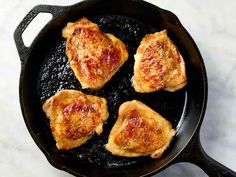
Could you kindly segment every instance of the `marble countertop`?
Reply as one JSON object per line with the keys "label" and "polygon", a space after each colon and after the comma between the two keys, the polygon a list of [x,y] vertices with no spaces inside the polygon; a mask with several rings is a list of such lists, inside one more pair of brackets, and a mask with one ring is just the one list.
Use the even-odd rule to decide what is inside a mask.
{"label": "marble countertop", "polygon": [[[201,0],[197,1],[191,0],[180,0],[176,1],[170,0],[148,0],[149,2],[173,12],[178,16],[182,23],[189,32],[197,44],[200,50],[205,63],[208,75],[209,89],[208,105],[203,123],[201,129],[201,141],[204,149],[210,156],[236,172],[236,116],[236,17],[236,1],[234,0],[216,0]],[[1,7],[0,8],[0,150],[1,154],[0,161],[0,173],[2,177],[15,177],[16,175],[20,177],[39,177],[43,176],[58,177],[70,177],[71,175],[56,169],[49,164],[43,154],[33,141],[26,128],[21,114],[18,95],[18,86],[20,70],[20,62],[13,39],[13,33],[16,27],[22,19],[35,5],[42,4],[51,4],[68,5],[78,2],[78,0],[39,0],[35,1],[29,0],[0,0]],[[207,176],[202,170],[194,165],[187,163],[180,163],[171,166],[155,176],[166,177],[170,176],[177,177],[203,177]],[[26,36],[26,40],[32,40],[35,34],[30,34]],[[33,30],[31,31],[36,31],[36,26]]]}

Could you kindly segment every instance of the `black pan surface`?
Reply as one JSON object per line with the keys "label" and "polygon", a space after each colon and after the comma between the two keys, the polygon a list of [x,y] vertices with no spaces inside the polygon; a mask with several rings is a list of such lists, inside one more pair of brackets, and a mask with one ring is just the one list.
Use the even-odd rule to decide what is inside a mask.
{"label": "black pan surface", "polygon": [[[201,56],[194,42],[188,33],[183,27],[175,15],[168,11],[159,8],[143,1],[135,0],[107,1],[108,0],[89,0],[67,7],[41,5],[36,7],[29,13],[15,32],[15,39],[22,62],[22,68],[20,82],[20,99],[22,111],[26,125],[35,142],[43,152],[51,164],[58,168],[69,172],[75,175],[90,176],[126,176],[130,177],[135,176],[149,175],[171,164],[175,158],[179,155],[188,143],[196,131],[200,124],[203,117],[206,105],[207,89],[206,73]],[[75,21],[82,17],[86,17],[99,25],[103,32],[107,32],[112,33],[122,40],[127,46],[129,51],[129,59],[102,89],[95,91],[88,89],[82,89],[69,66],[65,52],[65,39],[62,38],[61,31],[69,21]],[[104,149],[110,131],[117,117],[117,110],[123,102],[134,99],[140,100],[169,120],[177,131],[177,134],[170,146],[164,154],[162,158],[154,160],[149,157],[130,158],[118,157],[112,155]],[[107,122],[104,126],[104,131],[101,136],[94,136],[85,144],[80,147],[67,151],[61,151],[56,148],[54,140],[49,127],[49,121],[42,109],[42,105],[45,100],[57,92],[63,89],[74,89],[79,90],[85,93],[99,96],[107,98],[110,116]],[[168,34],[177,46],[185,61],[188,80],[187,86],[183,89],[173,93],[161,91],[146,94],[136,93],[131,85],[131,80],[133,73],[134,55],[136,50],[145,34],[163,30],[167,29]],[[21,34],[34,16],[40,12],[48,12],[53,14],[53,20],[48,23],[35,39],[30,48],[26,48],[22,43]]]}
{"label": "black pan surface", "polygon": [[[153,33],[164,29],[162,29],[150,24],[146,24],[131,17],[116,15],[102,15],[104,16],[89,17],[89,19],[98,24],[102,31],[115,34],[119,38],[127,45],[130,57],[124,65],[116,74],[105,86],[105,87],[99,90],[82,89],[79,82],[75,77],[73,72],[70,68],[67,57],[65,54],[65,39],[58,37],[61,39],[52,48],[45,58],[45,60],[41,66],[38,78],[38,98],[41,102],[41,106],[46,99],[52,96],[61,89],[76,89],[88,94],[104,97],[108,101],[109,113],[110,115],[108,120],[104,127],[104,131],[102,136],[94,136],[89,142],[82,146],[68,151],[62,151],[59,153],[69,159],[82,160],[86,163],[90,163],[107,167],[128,165],[136,163],[145,163],[146,160],[152,160],[148,157],[132,158],[125,158],[117,157],[112,155],[104,149],[109,133],[117,118],[119,106],[126,101],[135,99],[141,101],[149,106],[172,122],[173,127],[177,127],[183,113],[187,91],[184,89],[178,92],[172,93],[162,91],[146,94],[136,93],[131,85],[131,79],[133,75],[134,55],[139,44],[145,34]],[[49,119],[41,118],[39,125],[47,129],[43,132],[45,137],[50,137],[53,147],[55,143],[51,135],[49,124]]]}

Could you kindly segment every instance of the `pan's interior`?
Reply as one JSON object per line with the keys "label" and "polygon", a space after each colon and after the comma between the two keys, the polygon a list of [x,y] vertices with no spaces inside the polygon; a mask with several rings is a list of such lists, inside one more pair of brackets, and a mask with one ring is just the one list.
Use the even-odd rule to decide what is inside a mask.
{"label": "pan's interior", "polygon": [[[23,113],[28,127],[36,142],[44,152],[50,162],[58,168],[62,168],[74,174],[79,174],[91,176],[136,176],[150,173],[160,168],[172,160],[182,149],[187,143],[195,129],[199,120],[201,111],[203,105],[204,89],[204,75],[200,56],[192,41],[182,28],[178,25],[178,21],[168,13],[161,10],[140,2],[124,1],[116,2],[116,4],[107,2],[102,4],[95,1],[91,1],[79,4],[72,7],[68,11],[51,22],[37,38],[33,44],[31,54],[24,68],[22,75],[21,87],[23,100],[22,105],[24,109]],[[65,52],[65,41],[61,35],[61,31],[67,22],[76,20],[84,16],[98,24],[103,32],[108,32],[113,34],[119,38],[127,45],[129,52],[129,59],[106,85],[102,89],[95,91],[88,89],[82,89],[69,66]],[[113,156],[104,149],[110,131],[117,117],[117,112],[120,105],[124,102],[133,99],[139,100],[155,110],[171,122],[178,132],[170,147],[164,154],[162,158],[154,160],[149,157],[129,158]],[[101,136],[94,135],[88,142],[80,147],[67,151],[61,151],[57,150],[56,146],[49,127],[49,122],[42,110],[42,103],[61,89],[74,89],[79,90],[85,93],[100,96],[106,98],[108,103],[110,117],[104,127],[104,131]],[[131,85],[131,78],[133,74],[134,55],[139,44],[145,34],[162,30],[167,28],[168,34],[178,47],[185,60],[186,64],[188,79],[188,85],[183,89],[173,93],[161,91],[146,94],[136,93]]]}
{"label": "pan's interior", "polygon": [[[112,155],[104,149],[104,145],[106,144],[109,133],[117,118],[117,112],[120,105],[126,101],[135,99],[141,101],[149,106],[171,121],[172,125],[176,127],[182,114],[185,101],[185,88],[175,93],[170,93],[162,91],[146,94],[136,93],[131,85],[131,77],[133,76],[134,54],[143,36],[148,33],[151,33],[162,30],[157,28],[150,28],[141,22],[129,17],[114,15],[115,16],[108,15],[102,16],[90,17],[89,19],[98,24],[103,31],[115,34],[119,38],[128,46],[129,54],[130,56],[128,60],[112,79],[101,90],[82,89],[79,82],[75,77],[72,70],[70,68],[65,52],[65,40],[60,37],[61,41],[53,46],[51,51],[50,51],[41,67],[38,80],[38,95],[42,104],[45,100],[53,95],[60,90],[65,89],[74,89],[82,91],[84,93],[90,94],[106,98],[108,105],[110,115],[106,125],[104,125],[104,131],[102,136],[94,136],[91,140],[81,147],[68,151],[61,151],[61,154],[69,158],[83,159],[84,161],[105,166],[124,165],[136,163],[150,158],[120,158]],[[50,129],[48,124],[49,120],[45,118],[41,119],[41,121],[47,128],[48,135],[51,135]],[[53,146],[55,146],[55,141],[51,140]]]}

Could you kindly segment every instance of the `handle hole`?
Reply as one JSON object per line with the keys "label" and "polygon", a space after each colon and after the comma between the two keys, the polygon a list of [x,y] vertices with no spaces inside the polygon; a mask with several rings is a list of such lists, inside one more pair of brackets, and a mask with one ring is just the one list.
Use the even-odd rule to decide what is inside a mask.
{"label": "handle hole", "polygon": [[52,18],[52,14],[48,13],[39,13],[27,27],[23,33],[22,36],[23,41],[25,46],[28,47],[30,46],[34,39],[40,31]]}

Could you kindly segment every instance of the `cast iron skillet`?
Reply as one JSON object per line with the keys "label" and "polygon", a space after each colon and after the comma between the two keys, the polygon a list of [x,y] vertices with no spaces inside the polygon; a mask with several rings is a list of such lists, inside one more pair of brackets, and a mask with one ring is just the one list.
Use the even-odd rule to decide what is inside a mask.
{"label": "cast iron skillet", "polygon": [[[182,162],[190,162],[199,166],[210,176],[236,176],[234,172],[214,160],[207,155],[202,148],[199,138],[199,131],[206,107],[207,99],[207,80],[206,73],[202,58],[196,45],[191,37],[174,14],[143,1],[133,0],[105,1],[107,0],[87,0],[71,6],[61,6],[39,5],[33,8],[26,16],[15,31],[14,37],[21,61],[20,90],[20,100],[22,112],[26,125],[35,142],[45,155],[50,163],[55,167],[66,171],[74,175],[81,176],[128,176],[126,177],[152,175],[175,163]],[[82,17],[86,17],[97,23],[104,32],[109,32],[114,34],[122,40],[128,47],[130,58],[113,78],[103,89],[96,91],[92,91],[88,89],[82,90],[79,83],[74,76],[68,64],[65,52],[65,41],[61,36],[62,28],[70,21],[74,21]],[[134,99],[140,100],[161,114],[169,120],[176,129],[177,133],[169,149],[164,153],[162,158],[154,160],[149,157],[130,158],[116,157],[105,151],[103,146],[107,141],[107,137],[115,121],[119,105],[125,101]],[[57,150],[49,126],[49,122],[42,110],[42,103],[48,98],[53,95],[58,91],[65,88],[81,90],[85,93],[96,95],[104,97],[108,100],[110,117],[104,128],[102,136],[95,136],[88,142],[82,146],[66,152]],[[133,74],[133,66],[134,60],[133,56],[142,38],[146,34],[162,30],[167,28],[168,34],[178,47],[184,58],[186,63],[188,82],[187,86],[182,90],[172,93],[161,91],[148,94],[140,94],[135,92],[131,86],[130,80]],[[28,25],[34,18],[37,14],[42,13],[51,13],[53,16],[52,20],[43,28],[30,47],[25,46],[22,39],[22,34]]]}

